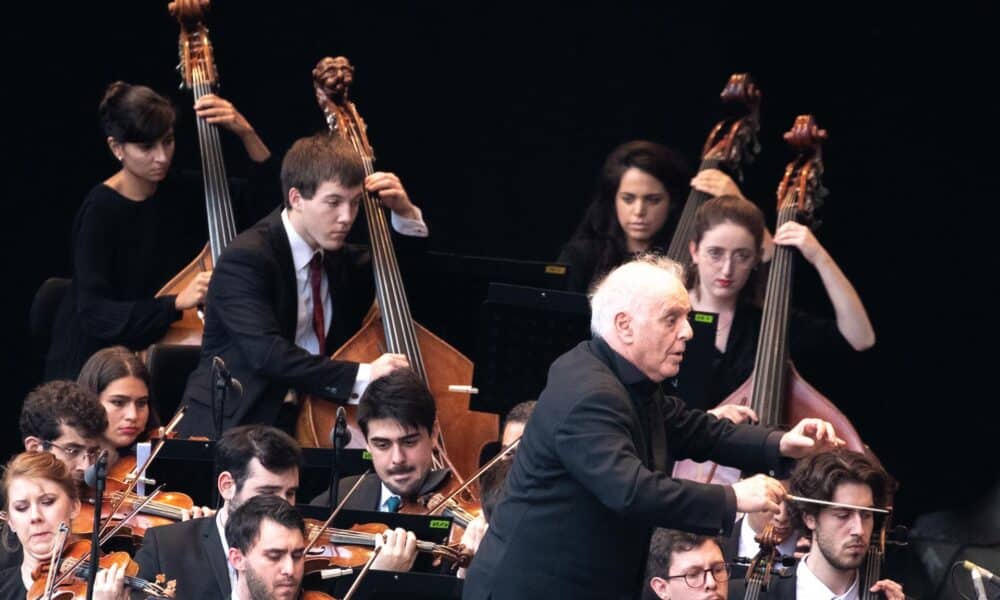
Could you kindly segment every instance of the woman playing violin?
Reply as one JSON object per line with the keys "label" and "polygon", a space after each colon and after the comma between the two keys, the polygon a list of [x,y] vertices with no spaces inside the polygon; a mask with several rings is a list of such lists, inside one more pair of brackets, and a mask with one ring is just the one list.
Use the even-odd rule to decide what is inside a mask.
{"label": "woman playing violin", "polygon": [[104,434],[105,445],[115,451],[117,456],[134,455],[136,442],[147,440],[149,430],[159,427],[159,419],[149,405],[149,374],[144,364],[135,353],[123,346],[115,346],[98,351],[84,365],[77,380],[82,387],[95,394],[107,414],[108,426]]}
{"label": "woman playing violin", "polygon": [[[204,299],[211,272],[202,273],[178,294],[154,298],[154,294],[200,252],[208,237],[205,226],[191,226],[205,221],[201,177],[171,173],[175,144],[175,110],[168,100],[147,87],[118,81],[109,86],[100,105],[100,122],[111,153],[120,166],[115,173],[90,190],[76,216],[73,229],[73,289],[60,307],[55,328],[62,333],[54,339],[47,358],[46,379],[75,378],[85,360],[99,349],[120,343],[138,351],[161,338],[183,309],[198,306]],[[249,123],[229,101],[209,93],[193,105],[198,117],[237,134],[252,161],[263,164],[271,154]],[[267,210],[263,200],[253,202],[261,207],[250,211],[242,220],[249,224]],[[259,177],[267,177],[262,168]]]}
{"label": "woman playing violin", "polygon": [[558,262],[570,265],[568,289],[585,293],[593,281],[638,253],[649,251],[665,252],[676,226],[676,218],[688,184],[695,189],[714,195],[741,193],[732,179],[718,169],[704,169],[688,182],[688,167],[677,153],[662,145],[646,141],[631,141],[617,147],[607,157],[601,169],[596,193],[574,235],[561,251]]}
{"label": "woman playing violin", "polygon": [[[16,456],[7,464],[0,488],[7,500],[8,526],[16,535],[25,550],[22,563],[0,571],[0,600],[24,600],[38,573],[39,567],[48,562],[53,554],[53,547],[61,523],[68,523],[79,513],[81,506],[76,485],[65,465],[49,452],[26,452]],[[123,600],[128,596],[124,584],[125,571],[117,564],[102,570],[96,574],[93,598],[100,600]]]}
{"label": "woman playing violin", "polygon": [[[692,372],[690,363],[694,356],[687,356],[677,380],[678,394],[690,407],[704,409],[716,406],[743,383],[753,371],[761,318],[760,302],[762,290],[759,266],[765,253],[766,235],[764,216],[758,207],[741,197],[726,195],[711,199],[699,208],[696,218],[694,235],[689,247],[693,264],[686,277],[693,310],[718,313],[718,321],[711,375],[701,382],[685,378],[685,372]],[[793,312],[789,334],[792,357],[811,351],[828,351],[832,348],[848,346],[857,352],[869,348],[875,343],[875,334],[864,307],[855,289],[836,263],[807,227],[792,221],[778,228],[773,239],[774,244],[796,247],[819,274],[835,312],[835,321]],[[749,408],[728,404],[713,412],[740,422],[750,415]]]}

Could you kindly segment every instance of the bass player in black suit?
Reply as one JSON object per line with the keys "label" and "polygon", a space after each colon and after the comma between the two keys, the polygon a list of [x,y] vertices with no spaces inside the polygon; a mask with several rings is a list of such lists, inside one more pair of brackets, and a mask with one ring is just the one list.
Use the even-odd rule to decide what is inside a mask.
{"label": "bass player in black suit", "polygon": [[760,473],[773,473],[791,466],[783,457],[798,457],[843,443],[827,422],[806,418],[787,433],[718,419],[701,411],[687,410],[680,398],[664,397],[659,383],[677,374],[692,329],[687,321],[690,305],[678,265],[665,258],[647,257],[632,261],[612,271],[596,288],[591,301],[593,339],[583,342],[556,360],[523,436],[508,477],[506,494],[494,510],[490,526],[469,569],[463,599],[636,598],[641,588],[645,557],[653,527],[660,526],[713,535],[729,533],[737,512],[776,511],[785,493],[778,480],[759,474],[726,487],[671,479],[669,467],[673,460],[685,457],[732,465]]}
{"label": "bass player in black suit", "polygon": [[[344,243],[358,213],[363,189],[378,196],[382,204],[391,209],[393,226],[401,234],[399,243],[420,246],[427,233],[420,209],[414,206],[396,175],[379,171],[365,177],[361,160],[350,144],[322,133],[296,141],[283,159],[281,171],[284,206],[238,236],[221,254],[208,290],[201,359],[185,390],[186,415],[179,427],[179,434],[215,437],[218,425],[213,416],[213,360],[218,355],[242,389],[231,389],[223,402],[221,430],[248,423],[265,423],[291,431],[297,412],[295,393],[315,394],[339,403],[356,402],[368,382],[409,363],[404,355],[384,354],[370,364],[330,360],[327,356],[358,330],[374,296],[374,283],[368,248]],[[413,248],[400,247],[400,255],[412,254]]]}

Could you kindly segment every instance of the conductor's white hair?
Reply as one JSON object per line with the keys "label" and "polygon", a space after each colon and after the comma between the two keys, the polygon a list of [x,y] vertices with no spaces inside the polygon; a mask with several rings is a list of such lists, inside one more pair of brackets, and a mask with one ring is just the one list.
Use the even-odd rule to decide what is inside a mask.
{"label": "conductor's white hair", "polygon": [[683,283],[683,267],[678,263],[664,256],[650,253],[641,256],[616,268],[595,284],[590,295],[591,317],[591,331],[595,335],[606,339],[613,329],[616,315],[623,312],[638,316],[642,314],[647,303],[656,296],[670,278],[675,278]]}

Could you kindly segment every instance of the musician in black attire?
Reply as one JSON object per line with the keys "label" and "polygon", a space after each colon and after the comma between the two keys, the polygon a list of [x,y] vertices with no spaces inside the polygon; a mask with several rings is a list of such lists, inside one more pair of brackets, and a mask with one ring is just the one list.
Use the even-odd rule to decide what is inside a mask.
{"label": "musician in black attire", "polygon": [[632,598],[639,594],[650,536],[655,525],[723,535],[733,527],[736,512],[775,511],[785,492],[778,481],[760,474],[726,487],[670,479],[666,472],[674,458],[710,459],[760,473],[774,472],[788,466],[785,457],[795,457],[843,443],[827,422],[806,418],[787,433],[749,425],[736,425],[698,411],[687,410],[680,399],[663,396],[659,383],[676,374],[692,331],[687,319],[690,308],[679,265],[663,258],[648,257],[619,266],[597,285],[591,301],[593,340],[584,342],[557,359],[523,435],[507,483],[507,493],[494,510],[489,528],[470,568],[463,595],[466,599],[549,598]]}
{"label": "musician in black attire", "polygon": [[[100,123],[110,151],[121,166],[117,172],[88,192],[77,213],[72,233],[73,287],[59,308],[46,366],[46,379],[75,379],[84,362],[99,349],[119,344],[138,351],[159,340],[184,309],[199,305],[204,299],[210,272],[202,273],[180,294],[154,298],[154,294],[196,257],[208,239],[202,176],[198,173],[177,173],[171,170],[174,148],[175,110],[168,100],[147,87],[117,81],[108,87],[100,105]],[[238,182],[230,185],[240,228],[252,223],[274,205],[273,193],[267,193],[268,183],[276,179],[269,151],[246,119],[227,100],[211,94],[201,97],[193,106],[198,117],[238,135],[254,166],[250,184]]]}
{"label": "musician in black attire", "polygon": [[682,157],[670,148],[648,141],[630,141],[615,148],[607,157],[601,169],[594,196],[572,238],[563,246],[557,260],[570,266],[568,290],[585,293],[594,282],[615,267],[643,252],[650,251],[665,253],[670,244],[690,184],[693,189],[714,195],[741,193],[735,183],[724,173],[716,169],[703,169],[689,183],[689,169]]}

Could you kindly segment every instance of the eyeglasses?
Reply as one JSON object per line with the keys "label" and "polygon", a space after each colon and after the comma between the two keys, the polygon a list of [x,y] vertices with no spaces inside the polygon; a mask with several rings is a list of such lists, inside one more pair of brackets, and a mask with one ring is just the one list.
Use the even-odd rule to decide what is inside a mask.
{"label": "eyeglasses", "polygon": [[692,588],[700,588],[706,583],[706,573],[711,572],[713,577],[716,582],[723,582],[728,580],[730,576],[729,564],[725,563],[716,563],[709,568],[666,577],[667,580],[680,578],[684,578],[686,584]]}
{"label": "eyeglasses", "polygon": [[[728,253],[728,255],[733,265],[742,267],[750,264],[756,257],[753,252],[744,248],[738,248]],[[706,254],[710,262],[714,264],[721,264],[725,262],[727,256],[727,252],[723,248],[715,247],[706,248]]]}
{"label": "eyeglasses", "polygon": [[53,447],[59,449],[71,459],[76,459],[82,453],[91,463],[95,462],[101,451],[101,447],[95,447],[88,449],[76,446],[62,446],[46,439],[43,443],[43,448],[47,451]]}

